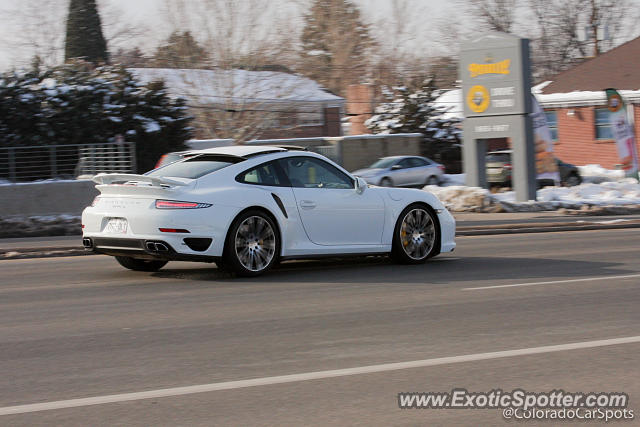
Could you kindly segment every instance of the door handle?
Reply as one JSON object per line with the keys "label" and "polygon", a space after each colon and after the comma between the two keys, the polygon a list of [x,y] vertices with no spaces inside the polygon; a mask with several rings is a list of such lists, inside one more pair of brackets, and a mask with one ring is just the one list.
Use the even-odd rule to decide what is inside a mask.
{"label": "door handle", "polygon": [[302,200],[300,203],[300,207],[304,209],[312,209],[316,207],[316,203],[312,201],[308,200]]}

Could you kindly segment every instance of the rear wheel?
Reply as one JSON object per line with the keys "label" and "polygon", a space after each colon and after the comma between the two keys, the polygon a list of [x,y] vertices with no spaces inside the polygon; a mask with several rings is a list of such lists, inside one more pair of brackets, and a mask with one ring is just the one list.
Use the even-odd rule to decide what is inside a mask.
{"label": "rear wheel", "polygon": [[151,272],[156,271],[162,268],[169,261],[156,260],[152,260],[138,259],[130,257],[122,256],[115,256],[116,259],[119,264],[128,269],[136,271],[142,271]]}
{"label": "rear wheel", "polygon": [[399,217],[394,231],[392,247],[392,257],[398,262],[406,264],[415,264],[422,263],[439,253],[438,245],[440,241],[440,230],[436,223],[435,214],[424,205],[413,205],[406,208]]}
{"label": "rear wheel", "polygon": [[241,276],[250,277],[259,275],[267,271],[276,263],[280,248],[280,239],[274,222],[264,211],[252,210],[241,214],[233,223],[230,229],[226,244],[223,266],[229,268]]}
{"label": "rear wheel", "polygon": [[567,177],[566,182],[565,181],[566,186],[576,186],[580,184],[581,182],[581,178],[575,174],[572,174]]}
{"label": "rear wheel", "polygon": [[435,176],[431,176],[427,179],[426,184],[427,185],[439,185],[439,181],[437,177]]}

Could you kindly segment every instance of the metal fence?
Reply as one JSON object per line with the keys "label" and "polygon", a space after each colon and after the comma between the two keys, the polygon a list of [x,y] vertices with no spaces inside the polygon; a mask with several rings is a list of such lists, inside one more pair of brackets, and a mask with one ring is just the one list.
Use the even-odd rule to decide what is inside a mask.
{"label": "metal fence", "polygon": [[135,143],[131,142],[114,142],[116,143],[65,145],[10,147],[0,147],[0,179],[15,182],[19,182],[50,179],[73,179],[83,175],[94,175],[98,173],[128,173],[136,171]]}

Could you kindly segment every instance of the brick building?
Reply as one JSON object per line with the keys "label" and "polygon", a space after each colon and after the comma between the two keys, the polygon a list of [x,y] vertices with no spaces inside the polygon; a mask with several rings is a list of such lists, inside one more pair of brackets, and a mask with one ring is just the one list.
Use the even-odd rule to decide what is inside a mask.
{"label": "brick building", "polygon": [[636,145],[640,149],[640,37],[596,57],[591,59],[555,76],[551,81],[542,83],[534,88],[534,92],[545,111],[555,139],[554,147],[557,157],[565,161],[579,165],[596,163],[613,170],[619,163],[615,141],[612,138],[604,89],[612,87],[619,90],[626,104],[629,116],[635,129]]}
{"label": "brick building", "polygon": [[[342,135],[342,119],[345,99],[329,92],[313,80],[294,74],[273,71],[223,70],[147,68],[129,69],[143,84],[162,80],[170,96],[185,98],[194,118],[195,137],[199,139],[218,138],[222,136],[215,131],[221,126],[252,126],[251,132],[247,132],[247,139],[319,137],[333,137]],[[234,137],[223,133],[222,137]]]}

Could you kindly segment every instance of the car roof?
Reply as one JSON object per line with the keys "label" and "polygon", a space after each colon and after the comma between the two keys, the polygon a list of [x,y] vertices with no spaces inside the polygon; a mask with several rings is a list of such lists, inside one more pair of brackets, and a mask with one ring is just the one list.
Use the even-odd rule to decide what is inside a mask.
{"label": "car roof", "polygon": [[399,155],[395,156],[390,156],[379,158],[382,159],[395,159],[412,158],[423,158],[424,160],[424,157],[416,155]]}

